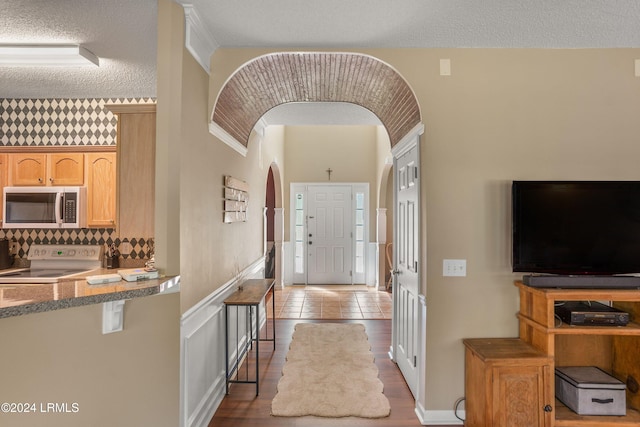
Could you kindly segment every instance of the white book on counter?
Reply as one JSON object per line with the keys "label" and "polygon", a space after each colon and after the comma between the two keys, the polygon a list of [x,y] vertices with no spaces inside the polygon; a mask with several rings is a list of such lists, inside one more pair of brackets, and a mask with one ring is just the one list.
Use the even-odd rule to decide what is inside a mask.
{"label": "white book on counter", "polygon": [[121,281],[123,277],[118,274],[112,273],[114,274],[107,274],[88,276],[87,275],[86,280],[90,285],[103,284],[117,282]]}
{"label": "white book on counter", "polygon": [[133,268],[131,269],[127,269],[117,270],[117,273],[126,281],[132,282],[135,281],[153,279],[158,278],[158,270],[154,269],[153,270],[144,268]]}

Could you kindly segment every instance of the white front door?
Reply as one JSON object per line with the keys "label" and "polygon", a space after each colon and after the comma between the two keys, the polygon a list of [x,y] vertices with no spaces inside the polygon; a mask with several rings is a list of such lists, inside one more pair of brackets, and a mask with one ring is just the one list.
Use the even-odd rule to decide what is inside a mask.
{"label": "white front door", "polygon": [[351,185],[314,185],[308,187],[307,226],[308,275],[306,280],[310,284],[352,284],[352,249],[353,245],[352,226],[352,196]]}
{"label": "white front door", "polygon": [[393,286],[394,312],[394,357],[413,395],[417,397],[418,375],[418,333],[419,257],[419,172],[418,147],[416,143],[414,146],[395,159],[394,171],[395,189],[396,229],[394,235],[394,268],[395,272]]}

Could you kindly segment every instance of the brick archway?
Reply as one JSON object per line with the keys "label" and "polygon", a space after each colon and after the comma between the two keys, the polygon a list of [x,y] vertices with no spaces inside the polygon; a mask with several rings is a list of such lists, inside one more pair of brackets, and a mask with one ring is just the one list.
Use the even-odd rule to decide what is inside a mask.
{"label": "brick archway", "polygon": [[218,94],[211,120],[215,129],[221,130],[240,144],[246,149],[251,131],[259,119],[269,110],[279,105],[294,102],[347,102],[366,108],[378,117],[387,130],[392,147],[421,123],[420,109],[414,93],[403,77],[392,67],[380,60],[368,55],[353,53],[332,53],[316,52],[286,53],[269,54],[255,58],[242,66],[229,78]]}

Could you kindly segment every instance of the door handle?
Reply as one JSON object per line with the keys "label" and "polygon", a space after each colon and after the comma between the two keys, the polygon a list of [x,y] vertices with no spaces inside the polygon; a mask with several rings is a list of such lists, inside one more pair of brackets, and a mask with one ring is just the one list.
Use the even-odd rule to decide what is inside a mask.
{"label": "door handle", "polygon": [[311,232],[308,236],[308,237],[312,237],[312,236]]}
{"label": "door handle", "polygon": [[393,275],[398,275],[402,272],[399,271],[401,270],[395,269],[390,272]]}
{"label": "door handle", "polygon": [[312,245],[312,241],[309,241],[308,244],[311,245]]}

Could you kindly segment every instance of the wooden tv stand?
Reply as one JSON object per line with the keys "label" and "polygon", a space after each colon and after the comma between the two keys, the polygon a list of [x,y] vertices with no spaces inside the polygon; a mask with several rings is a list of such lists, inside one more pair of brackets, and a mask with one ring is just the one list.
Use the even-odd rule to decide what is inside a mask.
{"label": "wooden tv stand", "polygon": [[[632,426],[640,427],[640,391],[637,386],[640,381],[640,312],[640,290],[620,289],[575,289],[533,288],[516,281],[520,293],[519,330],[520,339],[552,357],[552,368],[556,366],[597,366],[627,384],[627,416],[579,416],[556,399],[551,426],[591,427]],[[632,321],[626,326],[573,326],[560,323],[554,316],[554,308],[556,301],[612,301],[614,306],[628,312]],[[550,369],[548,381],[550,391],[554,391],[555,369]]]}

